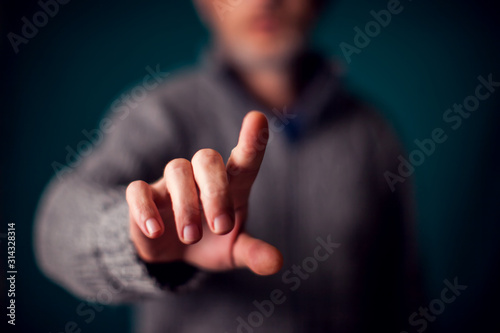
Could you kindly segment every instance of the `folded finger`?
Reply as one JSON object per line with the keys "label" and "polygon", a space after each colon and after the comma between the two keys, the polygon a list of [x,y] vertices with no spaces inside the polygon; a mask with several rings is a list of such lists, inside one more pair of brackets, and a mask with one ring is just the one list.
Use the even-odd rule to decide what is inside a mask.
{"label": "folded finger", "polygon": [[230,232],[234,226],[234,212],[228,186],[229,186],[226,170],[223,159],[219,153],[211,149],[202,149],[195,154],[191,160],[195,180],[200,192],[200,198],[208,225],[214,233],[223,234]]}
{"label": "folded finger", "polygon": [[202,236],[201,219],[198,196],[192,168],[191,164],[188,160],[179,158],[169,162],[165,168],[164,177],[166,181],[166,185],[172,204],[177,232],[180,240],[186,244],[191,244],[200,240]]}
{"label": "folded finger", "polygon": [[144,235],[150,238],[156,238],[162,235],[164,230],[164,225],[153,198],[153,194],[149,184],[143,181],[138,180],[130,183],[126,190],[126,198],[129,208],[129,213]]}

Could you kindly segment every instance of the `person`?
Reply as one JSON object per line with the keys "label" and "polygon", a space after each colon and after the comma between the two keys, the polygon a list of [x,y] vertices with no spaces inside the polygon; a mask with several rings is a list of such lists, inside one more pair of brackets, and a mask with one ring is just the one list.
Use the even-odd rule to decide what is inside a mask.
{"label": "person", "polygon": [[318,0],[264,0],[230,2],[198,0],[194,4],[213,35],[211,47],[204,55],[200,65],[172,76],[142,99],[128,104],[129,112],[111,112],[110,130],[101,144],[73,171],[51,181],[42,198],[36,220],[36,253],[39,265],[46,275],[79,297],[103,303],[133,303],[136,307],[136,331],[141,332],[354,332],[380,328],[400,331],[406,327],[408,315],[417,309],[420,292],[412,194],[409,180],[391,191],[383,172],[396,169],[402,149],[391,129],[378,114],[343,90],[337,66],[309,48],[308,35],[324,4]]}

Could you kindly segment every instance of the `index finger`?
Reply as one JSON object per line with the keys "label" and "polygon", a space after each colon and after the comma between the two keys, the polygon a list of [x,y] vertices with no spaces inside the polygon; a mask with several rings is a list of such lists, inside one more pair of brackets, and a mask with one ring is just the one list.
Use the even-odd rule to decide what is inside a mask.
{"label": "index finger", "polygon": [[229,179],[229,186],[234,197],[235,201],[235,210],[248,199],[251,187],[257,175],[264,157],[266,147],[269,136],[268,122],[264,114],[256,111],[251,111],[244,118],[237,145],[232,151],[227,163],[226,167]]}

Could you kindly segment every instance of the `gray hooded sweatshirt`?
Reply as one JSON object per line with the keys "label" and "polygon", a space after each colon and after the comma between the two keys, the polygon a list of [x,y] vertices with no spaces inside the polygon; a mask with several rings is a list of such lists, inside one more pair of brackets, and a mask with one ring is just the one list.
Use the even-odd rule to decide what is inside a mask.
{"label": "gray hooded sweatshirt", "polygon": [[[409,180],[398,183],[393,192],[384,176],[386,171],[397,172],[401,148],[391,129],[381,117],[344,91],[334,66],[315,54],[308,53],[296,61],[301,80],[300,96],[295,104],[271,110],[264,107],[246,91],[237,76],[225,62],[210,54],[195,68],[172,75],[154,74],[130,92],[129,98],[113,105],[100,134],[95,132],[95,147],[78,164],[59,173],[49,184],[40,202],[35,229],[36,256],[40,267],[46,275],[78,297],[111,304],[132,303],[136,308],[136,331],[142,333],[165,332],[364,332],[381,329],[386,332],[398,332],[408,327],[408,316],[421,305],[413,206]],[[226,159],[237,141],[242,120],[247,112],[255,109],[263,111],[269,119],[270,137],[265,157],[251,193],[246,231],[276,246],[284,255],[284,268],[274,276],[262,277],[245,270],[215,273],[207,272],[183,263],[147,264],[139,258],[130,239],[128,208],[125,198],[126,185],[135,180],[154,181],[162,176],[165,165],[172,159],[181,157],[189,159],[201,148],[214,148]]]}

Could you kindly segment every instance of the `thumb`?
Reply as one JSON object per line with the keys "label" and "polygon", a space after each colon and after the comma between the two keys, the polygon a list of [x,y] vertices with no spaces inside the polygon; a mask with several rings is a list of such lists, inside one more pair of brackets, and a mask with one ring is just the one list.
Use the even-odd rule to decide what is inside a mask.
{"label": "thumb", "polygon": [[281,252],[273,246],[261,240],[252,237],[244,232],[239,234],[233,246],[233,253],[234,263],[236,267],[244,267],[248,268],[258,275],[271,275],[277,273],[281,268],[283,264],[283,258]]}

